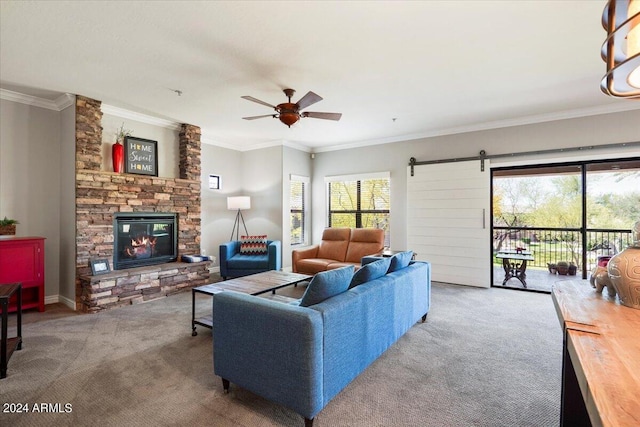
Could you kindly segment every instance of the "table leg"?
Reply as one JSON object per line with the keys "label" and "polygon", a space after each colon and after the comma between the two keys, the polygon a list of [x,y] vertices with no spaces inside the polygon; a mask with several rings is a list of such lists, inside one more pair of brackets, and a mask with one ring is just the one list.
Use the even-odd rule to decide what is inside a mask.
{"label": "table leg", "polygon": [[[19,340],[16,350],[22,350],[22,285],[20,285],[17,291],[17,336]],[[43,305],[44,298],[40,299]],[[44,311],[43,309],[39,311]]]}
{"label": "table leg", "polygon": [[192,336],[197,336],[197,333],[195,323],[195,312],[196,306],[195,308],[196,303],[195,302],[196,298],[195,296],[196,292],[192,287]]}
{"label": "table leg", "polygon": [[504,258],[503,261],[503,268],[505,272],[505,277],[502,283],[503,287],[505,285],[507,281],[513,277],[511,273],[512,269],[512,267],[508,259]]}
{"label": "table leg", "polygon": [[516,266],[515,276],[522,284],[524,288],[527,288],[526,279],[526,272],[527,262],[528,261],[524,260],[520,264]]}
{"label": "table leg", "polygon": [[561,391],[561,399],[560,422],[560,427],[577,426],[590,426],[592,425],[589,417],[576,374],[574,366],[567,348],[567,334],[566,330],[563,339],[562,376]]}
{"label": "table leg", "polygon": [[8,360],[7,356],[7,352],[8,316],[8,304],[9,298],[2,298],[2,317],[0,350],[0,379],[6,378]]}

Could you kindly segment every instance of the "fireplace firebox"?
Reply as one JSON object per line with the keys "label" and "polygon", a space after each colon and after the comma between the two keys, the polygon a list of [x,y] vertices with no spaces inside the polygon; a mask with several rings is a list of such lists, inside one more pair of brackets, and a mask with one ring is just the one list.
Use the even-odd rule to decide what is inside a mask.
{"label": "fireplace firebox", "polygon": [[172,213],[139,212],[135,213],[114,213],[114,254],[113,261],[114,269],[124,269],[160,263],[172,262],[177,260],[177,214]]}

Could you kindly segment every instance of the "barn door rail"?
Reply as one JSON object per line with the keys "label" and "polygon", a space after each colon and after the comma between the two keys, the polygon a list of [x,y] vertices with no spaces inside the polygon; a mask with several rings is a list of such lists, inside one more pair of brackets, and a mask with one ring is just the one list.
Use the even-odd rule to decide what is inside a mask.
{"label": "barn door rail", "polygon": [[541,150],[520,152],[514,153],[488,155],[485,150],[481,150],[477,156],[455,158],[423,161],[417,161],[415,157],[411,157],[408,164],[411,168],[411,176],[414,176],[414,166],[435,164],[442,163],[450,163],[466,161],[480,160],[481,171],[484,171],[484,160],[489,159],[506,158],[522,156],[574,152],[585,152],[602,149],[617,148],[640,147],[640,141],[619,143],[610,144],[585,146],[564,148]]}

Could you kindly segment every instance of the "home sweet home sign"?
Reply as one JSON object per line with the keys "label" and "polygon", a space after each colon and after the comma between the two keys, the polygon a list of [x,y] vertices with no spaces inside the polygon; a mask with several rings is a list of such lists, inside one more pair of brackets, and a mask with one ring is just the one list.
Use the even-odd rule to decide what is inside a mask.
{"label": "home sweet home sign", "polygon": [[154,176],[158,176],[158,168],[157,141],[128,136],[125,139],[125,172],[128,173]]}

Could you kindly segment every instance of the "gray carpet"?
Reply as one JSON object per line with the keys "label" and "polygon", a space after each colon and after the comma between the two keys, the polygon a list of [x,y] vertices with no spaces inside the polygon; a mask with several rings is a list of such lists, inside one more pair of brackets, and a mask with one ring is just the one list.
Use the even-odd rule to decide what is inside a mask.
{"label": "gray carpet", "polygon": [[[13,403],[44,404],[56,413],[0,414],[0,424],[18,426],[128,426],[189,425],[231,426],[303,426],[303,418],[287,409],[273,404],[233,385],[231,394],[223,394],[220,379],[212,373],[212,338],[209,330],[199,327],[199,335],[193,338],[190,332],[191,292],[186,292],[148,303],[121,308],[94,315],[79,315],[58,307],[43,313],[27,312],[23,328],[24,349],[14,354],[9,364],[8,378],[0,380],[1,404]],[[558,426],[559,417],[562,335],[549,295],[497,289],[480,289],[433,283],[432,308],[426,323],[416,325],[403,337],[329,403],[316,419],[314,426]],[[203,295],[198,301],[200,311],[208,310],[210,299]],[[305,287],[287,289],[291,296],[299,295]]]}

